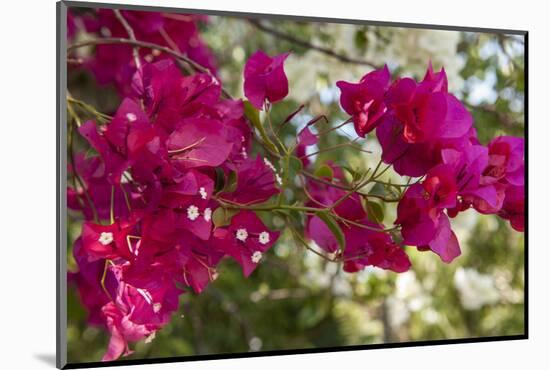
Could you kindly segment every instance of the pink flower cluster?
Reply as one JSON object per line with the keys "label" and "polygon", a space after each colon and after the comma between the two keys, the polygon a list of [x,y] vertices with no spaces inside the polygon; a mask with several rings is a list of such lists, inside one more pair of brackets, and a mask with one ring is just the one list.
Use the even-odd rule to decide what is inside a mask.
{"label": "pink flower cluster", "polygon": [[[87,156],[77,153],[71,173],[76,173],[84,181],[84,187],[68,188],[68,203],[70,208],[82,211],[86,218],[74,247],[74,255],[80,271],[70,277],[77,283],[84,304],[90,312],[90,322],[105,324],[112,336],[104,360],[112,360],[129,353],[128,342],[152,338],[157,330],[167,323],[171,313],[178,309],[178,298],[188,286],[198,293],[217,277],[216,267],[224,256],[233,257],[241,266],[245,276],[251,274],[261,261],[264,253],[274,244],[279,234],[268,229],[253,211],[241,210],[226,226],[214,227],[212,218],[220,205],[217,196],[225,201],[251,205],[265,201],[279,192],[272,165],[260,158],[248,158],[252,132],[243,114],[243,102],[220,99],[221,86],[215,78],[205,74],[183,76],[171,60],[163,60],[146,64],[133,76],[131,94],[123,100],[111,121],[104,126],[90,120],[79,127],[79,132],[99,155]],[[233,189],[215,192],[217,181],[229,182],[232,172],[237,181]]]}
{"label": "pink flower cluster", "polygon": [[460,254],[460,248],[456,237],[450,226],[449,217],[454,217],[460,212],[472,207],[482,214],[496,214],[510,221],[513,228],[519,231],[524,231],[524,138],[502,136],[495,138],[486,147],[479,142],[471,115],[460,101],[448,91],[445,71],[434,72],[430,64],[424,79],[418,82],[411,78],[399,78],[392,82],[387,67],[371,72],[363,77],[359,83],[337,82],[341,92],[341,105],[346,112],[351,115],[358,135],[363,137],[374,129],[382,148],[382,160],[393,167],[402,176],[421,177],[422,181],[408,187],[398,205],[396,224],[400,226],[404,244],[435,252],[445,262],[450,262]]}
{"label": "pink flower cluster", "polygon": [[[183,54],[213,72],[216,72],[216,63],[214,55],[204,42],[199,32],[199,23],[207,21],[207,16],[201,15],[165,13],[159,12],[121,10],[120,13],[134,32],[137,40],[151,43],[166,47]],[[131,91],[131,80],[136,68],[131,45],[111,44],[100,44],[95,47],[94,53],[85,60],[84,67],[92,72],[99,84],[104,85],[113,83],[121,93],[128,95]],[[72,38],[75,34],[78,26],[92,37],[115,38],[130,38],[127,31],[111,9],[99,9],[95,12],[77,16],[69,12],[68,19],[68,37]],[[169,59],[174,60],[171,56],[157,50],[141,48],[139,52],[139,56],[142,63]]]}
{"label": "pink flower cluster", "polygon": [[[109,361],[131,353],[129,342],[150,341],[178,308],[179,296],[189,289],[200,294],[218,275],[217,266],[224,257],[238,261],[246,278],[254,271],[280,234],[267,228],[253,209],[283,191],[282,173],[266,158],[250,156],[254,132],[241,100],[222,98],[222,85],[213,72],[214,62],[198,33],[196,16],[125,11],[121,13],[135,33],[136,39],[164,45],[181,52],[210,69],[210,73],[182,74],[172,57],[140,47],[138,67],[131,46],[124,44],[99,44],[86,64],[100,83],[115,82],[124,100],[107,124],[87,120],[77,130],[94,151],[73,153],[68,175],[76,180],[68,189],[68,206],[84,215],[81,233],[72,249],[79,271],[68,276],[77,286],[91,324],[103,325],[112,336],[103,359]],[[370,265],[402,273],[412,266],[403,245],[436,252],[447,264],[461,253],[449,219],[471,207],[484,214],[496,214],[505,219],[518,231],[524,230],[524,142],[521,138],[501,136],[484,146],[477,139],[471,115],[458,99],[448,92],[445,71],[433,72],[431,64],[422,82],[403,77],[392,82],[388,67],[368,73],[357,83],[339,81],[342,108],[350,115],[358,135],[363,137],[374,130],[383,150],[381,159],[401,175],[421,178],[406,188],[398,202],[396,226],[387,230],[365,206],[365,194],[350,190],[342,168],[331,162],[317,178],[308,177],[304,190],[309,200],[294,210],[304,210],[303,227],[305,238],[316,243],[326,257],[343,261],[344,271],[356,272]],[[259,50],[250,57],[244,68],[244,92],[250,104],[246,109],[270,110],[271,105],[287,97],[289,84],[283,67],[288,53],[272,57]],[[79,17],[89,31],[105,37],[128,37],[127,30],[111,10],[100,10],[95,17]],[[305,168],[313,166],[305,154],[307,146],[317,145],[318,137],[307,126],[298,133],[296,151]],[[71,16],[70,38],[74,35],[77,21]],[[270,137],[264,132],[259,144]]]}

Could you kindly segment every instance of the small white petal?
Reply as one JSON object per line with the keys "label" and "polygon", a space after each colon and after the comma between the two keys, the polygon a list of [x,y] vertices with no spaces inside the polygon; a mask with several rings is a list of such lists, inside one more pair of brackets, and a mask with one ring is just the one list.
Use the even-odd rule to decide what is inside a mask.
{"label": "small white petal", "polygon": [[111,244],[113,241],[114,240],[113,235],[111,232],[102,232],[98,240],[101,244],[105,246]]}
{"label": "small white petal", "polygon": [[259,262],[262,258],[262,253],[260,251],[256,251],[252,254],[251,259],[251,261],[254,263],[259,263]]}
{"label": "small white petal", "polygon": [[199,216],[199,211],[197,206],[193,205],[192,205],[187,208],[187,215],[188,219],[192,221],[196,220]]}
{"label": "small white petal", "polygon": [[200,187],[199,192],[201,196],[202,199],[207,199],[207,193],[204,187]]}
{"label": "small white petal", "polygon": [[273,164],[265,157],[263,158],[265,159],[263,159],[266,166],[270,168],[271,170],[275,172],[276,170]]}
{"label": "small white petal", "polygon": [[204,212],[203,216],[205,221],[207,221],[207,222],[211,220],[212,212],[213,211],[209,208],[206,208],[204,211]]}
{"label": "small white petal", "polygon": [[260,243],[265,245],[265,244],[269,243],[270,239],[270,236],[268,232],[264,231],[259,234],[259,241]]}
{"label": "small white petal", "polygon": [[243,242],[246,241],[248,237],[248,233],[246,229],[242,228],[240,229],[238,229],[236,233],[236,238],[241,241]]}
{"label": "small white petal", "polygon": [[126,117],[129,122],[133,122],[137,120],[137,116],[133,113],[128,113],[127,112]]}

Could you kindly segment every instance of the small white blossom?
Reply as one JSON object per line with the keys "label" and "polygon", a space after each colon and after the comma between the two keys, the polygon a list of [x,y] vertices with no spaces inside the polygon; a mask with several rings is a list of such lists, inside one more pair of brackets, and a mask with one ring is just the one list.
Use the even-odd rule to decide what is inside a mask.
{"label": "small white blossom", "polygon": [[277,183],[280,185],[284,184],[283,183],[281,176],[277,173],[275,175]]}
{"label": "small white blossom", "polygon": [[212,212],[211,208],[206,208],[204,211],[204,212],[203,216],[205,221],[207,221],[207,222],[211,220]]}
{"label": "small white blossom", "polygon": [[259,262],[262,258],[262,253],[260,251],[256,251],[252,254],[251,259],[251,261],[254,263],[259,263]]}
{"label": "small white blossom", "polygon": [[197,206],[193,205],[192,205],[187,208],[187,215],[188,219],[192,221],[196,220],[199,216],[199,211]]}
{"label": "small white blossom", "polygon": [[244,159],[247,159],[248,157],[248,155],[244,146],[242,147],[241,148],[241,154]]}
{"label": "small white blossom", "polygon": [[247,240],[248,236],[248,233],[246,229],[242,228],[241,228],[237,230],[236,234],[236,238],[241,241],[243,242]]}
{"label": "small white blossom", "polygon": [[268,232],[264,231],[259,234],[259,241],[260,243],[265,245],[265,244],[269,243],[270,239],[270,236]]}
{"label": "small white blossom", "polygon": [[133,113],[128,113],[127,112],[126,117],[129,122],[133,122],[137,120],[137,116]]}
{"label": "small white blossom", "polygon": [[263,159],[266,166],[270,168],[271,170],[275,172],[276,170],[276,169],[272,163],[265,157],[263,158],[265,159]]}
{"label": "small white blossom", "polygon": [[201,196],[202,199],[207,199],[207,193],[204,187],[200,187],[199,192]]}
{"label": "small white blossom", "polygon": [[105,246],[111,244],[113,241],[114,240],[113,235],[111,232],[102,232],[98,240],[101,244]]}

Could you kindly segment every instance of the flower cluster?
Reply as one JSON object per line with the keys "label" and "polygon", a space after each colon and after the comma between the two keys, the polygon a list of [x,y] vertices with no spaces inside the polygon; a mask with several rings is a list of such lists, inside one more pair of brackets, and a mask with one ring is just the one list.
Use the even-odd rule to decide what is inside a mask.
{"label": "flower cluster", "polygon": [[346,112],[351,115],[358,135],[363,137],[374,129],[382,148],[382,160],[393,167],[402,176],[419,177],[420,181],[408,187],[398,204],[396,224],[400,226],[404,244],[435,252],[445,262],[450,262],[461,253],[457,239],[450,226],[449,218],[471,207],[483,214],[496,214],[509,221],[516,231],[524,231],[524,138],[504,136],[496,137],[486,147],[479,142],[471,115],[460,101],[448,91],[445,71],[434,72],[430,64],[423,80],[418,82],[411,78],[398,78],[391,84],[388,67],[368,73],[357,84],[340,81],[337,86],[341,89],[341,105]]}
{"label": "flower cluster", "polygon": [[[98,119],[82,122],[70,111],[89,149],[74,153],[70,146],[68,206],[84,215],[81,232],[72,249],[79,270],[68,277],[76,284],[91,324],[104,325],[111,338],[103,360],[112,360],[131,353],[129,342],[150,341],[178,309],[179,296],[188,290],[200,293],[218,277],[218,264],[225,258],[235,259],[246,278],[253,273],[282,232],[268,229],[257,212],[286,211],[285,225],[297,241],[327,260],[343,263],[343,270],[352,273],[371,266],[402,273],[412,266],[404,246],[415,246],[420,250],[433,250],[448,264],[461,253],[449,219],[471,207],[484,214],[496,214],[505,219],[519,232],[524,230],[524,141],[520,138],[501,136],[484,146],[477,139],[471,115],[457,98],[448,92],[446,71],[434,72],[430,65],[422,82],[402,77],[392,82],[388,67],[367,74],[357,83],[339,81],[342,107],[349,115],[360,138],[374,131],[382,147],[381,163],[370,172],[345,174],[350,169],[332,162],[322,163],[316,170],[305,151],[318,144],[320,135],[309,129],[320,119],[313,119],[296,136],[295,145],[286,146],[270,123],[266,129],[260,120],[260,109],[268,119],[272,105],[286,98],[289,86],[284,67],[288,52],[272,57],[259,50],[248,59],[243,71],[246,102],[228,97],[216,75],[211,55],[198,36],[197,17],[157,13],[101,10],[93,17],[70,17],[72,38],[78,23],[84,23],[88,31],[107,37],[128,37],[169,47],[184,54],[204,66],[184,75],[179,68],[185,61],[129,43],[96,43],[96,51],[85,63],[100,83],[115,82],[123,99],[112,117],[99,114]],[[386,201],[386,197],[364,191],[391,166],[400,175],[419,179],[402,185],[404,191],[389,201],[398,203],[395,225],[387,229],[378,213],[376,199]],[[287,205],[287,186],[304,197]],[[294,159],[296,176],[304,180],[301,188],[290,177],[290,164]],[[269,156],[252,155],[253,148]],[[382,160],[389,167],[381,170]],[[290,121],[299,108],[281,126]]]}
{"label": "flower cluster", "polygon": [[[187,14],[177,14],[157,12],[122,10],[119,12],[134,33],[133,38],[143,42],[147,42],[166,47],[183,54],[212,72],[216,72],[216,63],[214,55],[204,42],[199,31],[199,24],[207,21],[207,16]],[[104,85],[113,83],[120,92],[126,94],[131,92],[131,79],[137,68],[131,45],[111,44],[97,44],[93,54],[85,58],[84,67],[92,72],[99,84]],[[91,13],[76,16],[69,12],[68,19],[68,37],[73,37],[78,26],[90,37],[115,38],[129,38],[128,31],[117,17],[115,12],[110,9],[99,9]],[[157,49],[150,49],[140,48],[139,53],[139,59],[142,63],[153,62],[165,59],[174,60],[171,56]]]}
{"label": "flower cluster", "polygon": [[[112,360],[129,353],[128,342],[149,338],[169,320],[170,314],[178,309],[178,296],[189,286],[198,294],[217,276],[216,266],[224,256],[233,257],[241,266],[245,276],[251,274],[261,261],[264,254],[278,238],[278,233],[268,229],[254,212],[243,210],[225,221],[220,204],[254,204],[263,202],[279,192],[274,171],[260,158],[248,158],[252,132],[243,115],[243,102],[220,99],[221,86],[213,76],[202,74],[184,76],[170,59],[144,64],[132,79],[133,93],[123,100],[110,122],[103,125],[88,120],[77,129],[99,155],[87,157],[78,153],[70,171],[82,178],[84,187],[68,188],[69,206],[83,212],[86,218],[80,237],[75,243],[74,254],[80,271],[73,277],[78,284],[83,301],[95,322],[104,321],[111,335],[111,342],[103,360]],[[220,215],[222,221],[216,224],[214,217]],[[215,189],[221,183],[227,186]]]}

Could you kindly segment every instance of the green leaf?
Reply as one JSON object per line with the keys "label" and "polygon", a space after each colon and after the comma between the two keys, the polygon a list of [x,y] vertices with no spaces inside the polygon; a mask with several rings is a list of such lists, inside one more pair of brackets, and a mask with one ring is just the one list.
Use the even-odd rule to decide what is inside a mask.
{"label": "green leaf", "polygon": [[225,185],[225,174],[223,170],[219,167],[216,167],[215,170],[216,175],[215,184],[215,193],[221,192]]}
{"label": "green leaf", "polygon": [[223,192],[227,193],[231,193],[235,191],[237,187],[238,183],[238,176],[236,172],[234,171],[230,171],[227,177],[226,183],[225,183],[224,187]]}
{"label": "green leaf", "polygon": [[287,169],[283,169],[283,175],[287,182],[292,182],[293,179],[301,172],[303,168],[303,164],[302,162],[298,157],[294,156],[289,156],[288,161],[288,167]]}
{"label": "green leaf", "polygon": [[333,169],[329,166],[325,164],[321,166],[315,171],[315,175],[318,177],[323,178],[328,178],[330,182],[331,179],[332,181],[333,175],[334,177]]}
{"label": "green leaf", "polygon": [[367,218],[371,221],[377,223],[382,223],[384,219],[384,210],[381,204],[378,203],[373,201],[369,201],[366,197],[362,197],[362,203],[365,210],[367,214]]}
{"label": "green leaf", "polygon": [[334,217],[329,214],[325,212],[317,212],[316,214],[326,225],[333,234],[337,241],[340,246],[340,249],[342,253],[344,252],[346,243],[344,234]]}
{"label": "green leaf", "polygon": [[258,131],[262,140],[268,148],[275,152],[278,152],[277,147],[272,143],[267,134],[260,120],[260,115],[258,110],[248,101],[244,101],[244,111],[245,115],[252,124]]}
{"label": "green leaf", "polygon": [[212,221],[215,227],[221,227],[226,226],[230,224],[233,217],[239,213],[239,209],[228,209],[221,207],[219,207],[213,212],[212,217]]}

